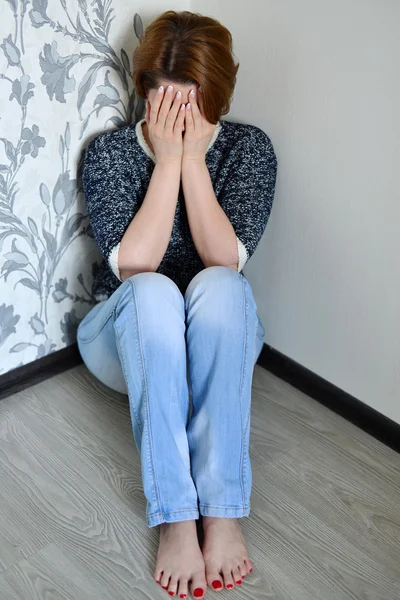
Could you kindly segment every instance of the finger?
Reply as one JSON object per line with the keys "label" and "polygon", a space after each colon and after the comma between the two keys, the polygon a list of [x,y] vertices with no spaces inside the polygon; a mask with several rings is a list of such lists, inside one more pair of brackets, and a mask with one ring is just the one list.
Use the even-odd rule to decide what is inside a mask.
{"label": "finger", "polygon": [[178,91],[175,96],[174,101],[170,110],[167,116],[166,123],[166,128],[170,129],[170,130],[174,128],[175,123],[181,104],[181,97],[182,95],[180,91]]}
{"label": "finger", "polygon": [[192,118],[193,118],[194,126],[196,129],[196,124],[199,123],[199,118],[200,120],[201,116],[197,102],[196,93],[193,89],[190,93],[189,98],[191,106]]}
{"label": "finger", "polygon": [[161,128],[165,128],[166,124],[166,120],[172,104],[174,99],[173,94],[173,86],[169,85],[166,91],[160,108],[158,117],[157,124],[160,123]]}
{"label": "finger", "polygon": [[189,133],[190,132],[194,130],[194,125],[192,112],[191,107],[191,103],[189,102],[186,106],[185,117],[185,121],[186,129]]}
{"label": "finger", "polygon": [[175,124],[174,132],[179,134],[181,136],[182,132],[185,116],[185,105],[181,104]]}
{"label": "finger", "polygon": [[150,117],[150,124],[154,125],[155,124],[157,123],[159,111],[160,106],[163,98],[164,92],[164,87],[160,86],[157,91],[152,104],[151,106]]}

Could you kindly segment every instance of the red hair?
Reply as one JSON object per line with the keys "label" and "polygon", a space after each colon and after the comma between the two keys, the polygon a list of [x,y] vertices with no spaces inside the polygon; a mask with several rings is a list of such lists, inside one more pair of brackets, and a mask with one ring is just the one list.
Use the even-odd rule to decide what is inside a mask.
{"label": "red hair", "polygon": [[228,113],[236,81],[236,76],[240,63],[235,64],[232,49],[232,36],[228,29],[215,19],[188,11],[177,12],[170,10],[159,15],[146,29],[133,55],[133,81],[138,95],[145,99],[150,89],[157,89],[161,80],[165,79],[177,84],[184,85],[196,84],[202,87],[205,117],[211,124],[216,124],[220,117]]}

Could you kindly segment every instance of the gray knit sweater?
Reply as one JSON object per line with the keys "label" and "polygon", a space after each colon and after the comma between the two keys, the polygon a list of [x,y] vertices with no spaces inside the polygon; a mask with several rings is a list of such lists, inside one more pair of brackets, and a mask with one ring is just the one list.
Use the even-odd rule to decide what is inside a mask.
{"label": "gray knit sweater", "polygon": [[[121,282],[118,266],[118,251],[121,240],[128,226],[140,207],[145,197],[156,160],[143,135],[143,120],[116,130],[108,130],[97,135],[87,146],[84,157],[82,176],[86,205],[95,240],[105,260],[97,273],[93,286],[94,297],[99,301],[106,299],[117,289]],[[206,153],[206,162],[216,197],[235,230],[238,250],[238,272],[242,269],[254,252],[265,230],[273,202],[277,168],[276,156],[271,142],[266,133],[256,126],[220,120],[217,124]],[[183,295],[191,279],[205,267],[193,242],[188,221],[181,181],[172,232],[169,244],[157,271],[171,278],[177,284]]]}

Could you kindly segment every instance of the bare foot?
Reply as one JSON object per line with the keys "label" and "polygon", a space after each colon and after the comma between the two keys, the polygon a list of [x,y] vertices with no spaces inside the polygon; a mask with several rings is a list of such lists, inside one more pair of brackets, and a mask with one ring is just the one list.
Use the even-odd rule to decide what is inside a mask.
{"label": "bare foot", "polygon": [[166,590],[170,596],[178,595],[179,598],[186,598],[188,594],[188,587],[190,587],[190,593],[196,598],[203,598],[207,587],[205,576],[205,566],[203,556],[198,541],[196,526],[196,520],[187,520],[173,523],[164,523],[160,525],[160,539],[156,566],[154,574],[155,579]]}
{"label": "bare foot", "polygon": [[252,563],[249,558],[238,520],[234,518],[225,518],[207,517],[203,516],[204,543],[202,550],[205,563],[207,583],[213,590],[220,591],[224,587],[231,590],[236,584],[241,585],[243,579],[248,573],[252,571]]}

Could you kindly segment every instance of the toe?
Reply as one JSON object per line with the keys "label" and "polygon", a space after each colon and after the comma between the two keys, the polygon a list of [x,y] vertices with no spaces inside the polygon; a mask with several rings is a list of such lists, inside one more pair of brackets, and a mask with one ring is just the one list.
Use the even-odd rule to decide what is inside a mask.
{"label": "toe", "polygon": [[234,587],[234,581],[233,579],[231,570],[227,568],[225,570],[223,567],[222,572],[225,587],[228,589],[233,589]]}
{"label": "toe", "polygon": [[159,583],[161,582],[162,572],[163,574],[162,570],[156,570],[154,573],[154,578],[157,583]]}
{"label": "toe", "polygon": [[170,575],[168,574],[163,573],[162,577],[161,578],[160,583],[163,588],[163,589],[167,590],[169,585]]}
{"label": "toe", "polygon": [[177,589],[178,585],[178,581],[172,577],[171,578],[168,587],[168,594],[171,596],[175,596]]}
{"label": "toe", "polygon": [[206,574],[207,582],[209,586],[212,590],[219,591],[223,589],[223,582],[221,577],[218,571],[213,571],[215,572],[207,572]]}
{"label": "toe", "polygon": [[234,580],[237,585],[241,585],[242,581],[242,577],[238,567],[236,567],[232,569],[232,573]]}
{"label": "toe", "polygon": [[190,588],[191,594],[196,598],[203,598],[205,594],[207,585],[204,577],[204,573],[193,574]]}
{"label": "toe", "polygon": [[246,565],[244,562],[245,561],[240,561],[238,565],[238,569],[240,573],[242,579],[244,579],[244,578],[247,574],[248,573]]}
{"label": "toe", "polygon": [[179,582],[179,586],[177,591],[177,595],[180,599],[184,599],[187,598],[188,592],[188,581],[185,579],[181,579]]}
{"label": "toe", "polygon": [[246,569],[248,573],[251,573],[253,569],[253,565],[251,560],[249,559],[245,559],[245,563]]}
{"label": "toe", "polygon": [[199,587],[194,587],[192,591],[192,595],[196,598],[203,598],[205,593],[205,587],[201,587],[197,586]]}

